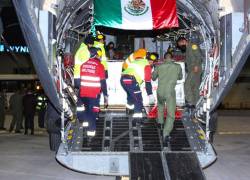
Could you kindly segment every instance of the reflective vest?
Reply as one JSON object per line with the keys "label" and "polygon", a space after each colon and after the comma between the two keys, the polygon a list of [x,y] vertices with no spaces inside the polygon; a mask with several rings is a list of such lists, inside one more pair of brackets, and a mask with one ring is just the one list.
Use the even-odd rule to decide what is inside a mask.
{"label": "reflective vest", "polygon": [[106,71],[107,70],[108,70],[107,58],[104,46],[104,44],[100,42],[96,41],[94,41],[94,47],[99,48],[102,50],[102,55],[101,62],[103,65]]}
{"label": "reflective vest", "polygon": [[151,68],[149,64],[147,59],[136,59],[135,61],[131,62],[129,66],[121,74],[134,76],[139,85],[143,83],[144,79],[146,81],[151,81]]}
{"label": "reflective vest", "polygon": [[89,53],[88,46],[84,43],[82,43],[77,51],[75,55],[74,73],[74,79],[80,78],[80,68],[83,63],[87,61],[90,57],[90,51]]}
{"label": "reflective vest", "polygon": [[122,65],[122,69],[124,70],[128,68],[128,67],[131,63],[132,62],[135,60],[134,57],[133,52],[132,55],[131,53],[127,59],[126,59]]}
{"label": "reflective vest", "polygon": [[146,56],[146,50],[144,49],[139,49],[137,50],[131,54],[129,56],[124,62],[122,66],[123,71],[124,70],[127,69],[130,64],[134,61],[138,59],[139,57],[143,57]]}
{"label": "reflective vest", "polygon": [[37,99],[37,103],[36,108],[38,110],[45,109],[47,105],[47,100],[46,96],[42,95],[38,95]]}
{"label": "reflective vest", "polygon": [[101,80],[105,79],[105,72],[104,67],[101,63],[99,59],[95,58],[92,58],[87,61],[88,62],[83,63],[80,69],[81,71],[80,76],[81,80],[80,87],[80,97],[87,97],[96,98],[101,92]]}

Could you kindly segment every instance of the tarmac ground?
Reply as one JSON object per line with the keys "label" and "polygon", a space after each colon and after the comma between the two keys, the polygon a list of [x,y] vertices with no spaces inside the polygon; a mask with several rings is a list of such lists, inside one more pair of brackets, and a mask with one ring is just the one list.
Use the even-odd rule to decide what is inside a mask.
{"label": "tarmac ground", "polygon": [[[37,116],[35,119],[36,128],[34,136],[30,135],[17,134],[6,131],[0,131],[0,179],[7,180],[79,180],[114,180],[114,177],[100,176],[92,176],[72,171],[60,165],[55,159],[55,153],[49,150],[48,135],[44,129],[37,128]],[[217,161],[212,165],[204,170],[207,180],[246,180],[250,179],[250,112],[242,111],[224,111],[219,113],[218,128],[214,141],[214,146],[218,155]],[[11,117],[10,115],[6,115],[5,127],[9,127]]]}

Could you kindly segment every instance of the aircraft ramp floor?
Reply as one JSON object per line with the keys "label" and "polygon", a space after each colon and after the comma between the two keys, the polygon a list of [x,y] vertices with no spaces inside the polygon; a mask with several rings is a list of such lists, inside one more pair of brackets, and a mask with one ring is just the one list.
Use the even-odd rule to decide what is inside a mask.
{"label": "aircraft ramp floor", "polygon": [[153,179],[162,180],[166,179],[169,180],[201,180],[205,179],[204,175],[200,167],[199,162],[195,153],[193,152],[157,152],[153,153],[130,153],[130,179],[133,180],[141,179],[142,180],[149,180]]}
{"label": "aircraft ramp floor", "polygon": [[[175,120],[174,124],[174,128],[171,134],[171,139],[168,148],[163,147],[162,136],[162,130],[153,119],[144,118],[142,125],[135,124],[131,115],[127,115],[124,111],[109,111],[101,114],[97,122],[96,136],[89,140],[86,135],[86,131],[83,127],[73,126],[71,128],[74,132],[72,143],[70,146],[70,152],[73,157],[66,158],[66,164],[71,162],[70,168],[83,172],[91,174],[96,174],[122,176],[130,176],[130,179],[139,179],[143,180],[152,179],[181,179],[179,180],[190,179],[197,180],[204,179],[204,177],[196,152],[193,151],[189,143],[182,119]],[[62,153],[62,146],[58,151]]]}
{"label": "aircraft ramp floor", "polygon": [[[161,132],[162,130],[156,124],[155,120],[149,120],[145,118],[143,125],[139,126],[134,126],[132,122],[133,120],[131,116],[127,116],[123,113],[116,113],[111,114],[107,115],[102,114],[97,122],[97,127],[96,136],[89,142],[83,131],[83,141],[81,151],[111,151],[118,152],[122,151],[129,152],[162,151],[163,148]],[[191,151],[191,149],[181,119],[175,121],[173,130],[171,134],[170,147],[170,151]]]}

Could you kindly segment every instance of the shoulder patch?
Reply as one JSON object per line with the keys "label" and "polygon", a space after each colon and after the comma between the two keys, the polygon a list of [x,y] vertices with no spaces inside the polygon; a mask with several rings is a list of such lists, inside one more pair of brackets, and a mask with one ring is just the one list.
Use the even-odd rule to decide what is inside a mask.
{"label": "shoulder patch", "polygon": [[197,50],[198,48],[199,47],[195,44],[193,44],[192,47],[193,50]]}

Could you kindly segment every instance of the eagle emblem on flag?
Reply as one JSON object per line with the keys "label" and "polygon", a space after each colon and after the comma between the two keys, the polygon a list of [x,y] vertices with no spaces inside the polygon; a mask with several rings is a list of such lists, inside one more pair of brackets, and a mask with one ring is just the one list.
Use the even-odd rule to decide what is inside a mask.
{"label": "eagle emblem on flag", "polygon": [[127,5],[124,8],[125,11],[129,14],[135,16],[139,16],[145,14],[148,10],[149,8],[143,0],[130,0],[132,1],[128,1]]}

